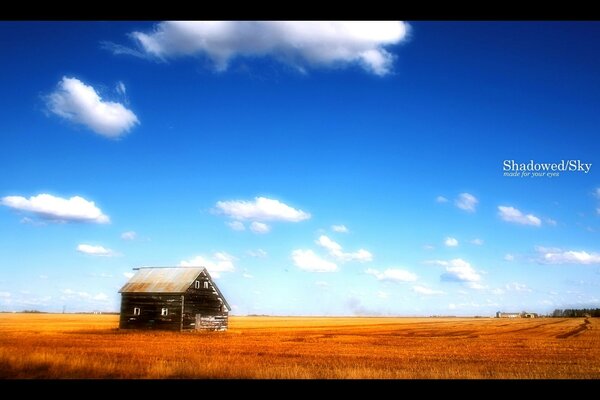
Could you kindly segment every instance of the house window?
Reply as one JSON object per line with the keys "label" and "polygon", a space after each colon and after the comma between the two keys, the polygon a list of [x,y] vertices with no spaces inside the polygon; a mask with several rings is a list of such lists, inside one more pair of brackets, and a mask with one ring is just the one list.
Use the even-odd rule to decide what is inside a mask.
{"label": "house window", "polygon": [[196,280],[198,281],[195,281],[195,287],[196,289],[200,289],[200,281]]}
{"label": "house window", "polygon": [[168,314],[168,308],[162,308],[161,311],[161,316],[167,316]]}
{"label": "house window", "polygon": [[209,284],[208,281],[205,281],[204,284],[204,289],[208,289],[209,288]]}
{"label": "house window", "polygon": [[141,313],[141,309],[137,307],[136,306],[133,310],[133,314],[136,316],[139,316]]}

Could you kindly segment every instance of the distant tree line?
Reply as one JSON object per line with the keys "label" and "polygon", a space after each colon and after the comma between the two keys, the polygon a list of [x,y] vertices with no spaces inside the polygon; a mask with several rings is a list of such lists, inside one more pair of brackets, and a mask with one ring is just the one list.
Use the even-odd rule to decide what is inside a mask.
{"label": "distant tree line", "polygon": [[553,313],[552,312],[552,317],[570,318],[579,317],[600,317],[600,307],[595,309],[555,309]]}

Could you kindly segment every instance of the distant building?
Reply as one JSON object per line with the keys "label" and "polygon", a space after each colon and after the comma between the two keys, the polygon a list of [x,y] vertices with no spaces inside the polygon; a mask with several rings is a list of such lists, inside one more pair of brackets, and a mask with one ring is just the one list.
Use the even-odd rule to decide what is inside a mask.
{"label": "distant building", "polygon": [[121,295],[120,329],[154,329],[183,331],[188,330],[226,330],[228,326],[228,314],[230,307],[222,294],[204,267],[146,267],[134,269],[136,273],[119,291]]}
{"label": "distant building", "polygon": [[502,312],[498,311],[496,314],[496,318],[537,318],[540,316],[536,313],[532,313],[523,311],[524,312],[518,313],[512,313]]}

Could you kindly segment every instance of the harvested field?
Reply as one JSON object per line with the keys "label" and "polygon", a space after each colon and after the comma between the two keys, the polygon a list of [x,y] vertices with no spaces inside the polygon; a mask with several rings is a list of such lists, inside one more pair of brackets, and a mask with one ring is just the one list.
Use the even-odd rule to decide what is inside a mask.
{"label": "harvested field", "polygon": [[230,317],[230,331],[217,333],[196,332],[118,331],[118,315],[22,314],[0,314],[0,378],[600,378],[600,321],[594,318],[552,319],[420,318]]}

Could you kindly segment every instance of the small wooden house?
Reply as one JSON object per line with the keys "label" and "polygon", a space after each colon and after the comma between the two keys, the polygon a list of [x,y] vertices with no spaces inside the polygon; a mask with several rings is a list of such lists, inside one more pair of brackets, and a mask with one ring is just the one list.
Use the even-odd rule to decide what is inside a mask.
{"label": "small wooden house", "polygon": [[144,267],[134,269],[136,272],[120,290],[122,297],[121,301],[120,324],[120,329],[154,329],[183,331],[188,330],[226,330],[228,326],[228,313],[230,309],[229,305],[207,271],[205,267]]}

